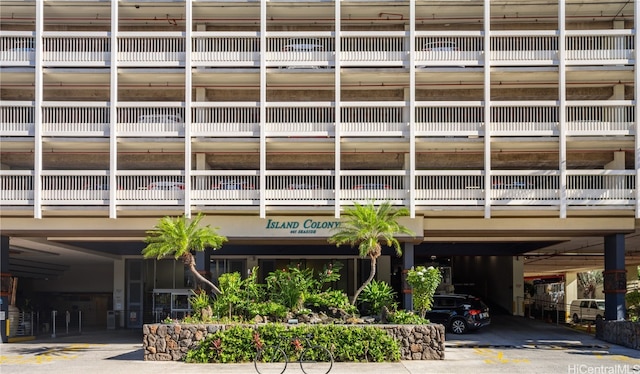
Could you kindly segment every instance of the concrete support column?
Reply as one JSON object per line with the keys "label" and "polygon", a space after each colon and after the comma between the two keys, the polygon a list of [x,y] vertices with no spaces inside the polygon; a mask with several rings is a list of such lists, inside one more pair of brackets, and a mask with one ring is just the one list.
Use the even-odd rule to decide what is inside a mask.
{"label": "concrete support column", "polygon": [[413,304],[412,295],[408,286],[406,282],[407,271],[413,267],[415,262],[414,247],[414,243],[404,243],[403,247],[403,267],[404,269],[402,273],[402,284],[404,303],[404,308],[407,310],[413,310]]}
{"label": "concrete support column", "polygon": [[570,304],[574,300],[580,298],[578,294],[578,272],[565,272],[565,304]]}
{"label": "concrete support column", "polygon": [[512,311],[514,315],[524,316],[524,260],[523,256],[516,256],[512,258],[512,283],[513,287],[512,292],[512,298],[514,306]]}
{"label": "concrete support column", "polygon": [[126,277],[125,262],[124,258],[119,260],[114,260],[113,265],[113,310],[121,312],[116,314],[120,319],[116,322],[116,326],[124,326],[125,311],[126,309],[125,300]]}
{"label": "concrete support column", "polygon": [[0,236],[0,274],[2,283],[0,287],[0,333],[1,343],[8,343],[7,321],[9,317],[9,296],[10,288],[9,257],[9,236]]}
{"label": "concrete support column", "polygon": [[623,234],[615,234],[604,237],[605,262],[604,279],[605,307],[605,320],[623,320],[625,316],[626,273],[625,266],[625,239]]}
{"label": "concrete support column", "polygon": [[614,160],[606,164],[605,163],[604,169],[609,170],[625,170],[625,152],[620,151],[616,151],[615,153],[614,151]]}
{"label": "concrete support column", "polygon": [[573,300],[579,299],[578,290],[578,277],[577,272],[565,272],[565,297],[564,302],[566,306],[565,311],[566,317],[572,317],[568,316],[569,310],[569,306]]}

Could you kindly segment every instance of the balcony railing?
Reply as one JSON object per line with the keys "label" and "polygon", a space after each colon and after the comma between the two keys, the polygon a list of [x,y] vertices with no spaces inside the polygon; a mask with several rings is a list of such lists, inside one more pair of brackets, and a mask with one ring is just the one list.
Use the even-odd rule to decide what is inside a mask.
{"label": "balcony railing", "polygon": [[117,112],[117,132],[119,136],[136,137],[163,136],[168,136],[173,137],[184,136],[185,125],[184,120],[184,108],[182,103],[178,102],[120,102]]}
{"label": "balcony railing", "polygon": [[[340,59],[342,67],[409,67],[409,55],[413,53],[416,67],[447,66],[462,67],[483,65],[485,60],[484,38],[479,31],[416,31],[414,51],[410,51],[407,33],[403,31],[342,31],[340,42]],[[109,32],[44,32],[42,43],[37,43],[31,31],[1,31],[0,36],[0,66],[31,66],[35,64],[35,50],[41,47],[44,66],[109,66],[112,50]],[[335,38],[331,32],[272,32],[266,36],[265,59],[267,66],[283,68],[327,68],[335,65]],[[534,66],[557,65],[560,57],[557,30],[533,30],[492,31],[489,48],[492,66]],[[193,66],[243,68],[260,66],[260,35],[255,32],[217,32],[194,32],[190,42],[192,50],[191,59]],[[567,65],[632,65],[634,58],[634,36],[631,29],[607,30],[568,30],[566,37],[565,59]],[[117,61],[119,66],[156,67],[185,66],[186,40],[183,32],[119,32],[117,39]]]}
{"label": "balcony railing", "polygon": [[265,197],[268,205],[306,205],[321,206],[325,205],[332,206],[335,202],[335,178],[330,171],[312,170],[302,172],[293,170],[289,171],[281,170],[276,171],[270,171],[266,181]]}
{"label": "balcony railing", "polygon": [[333,136],[333,126],[335,118],[335,111],[330,102],[304,102],[300,103],[284,102],[269,102],[266,111],[267,117],[265,131],[268,136],[320,136],[324,137]]}
{"label": "balcony railing", "polygon": [[577,136],[583,135],[587,136],[600,135],[631,135],[636,134],[635,123],[635,107],[631,101],[612,101],[583,101],[567,102],[567,111],[566,115],[567,127],[567,134]]}
{"label": "balcony railing", "polygon": [[[339,189],[335,184],[335,172],[330,170],[289,170],[267,171],[264,186],[260,184],[259,172],[255,170],[219,170],[191,171],[189,188],[185,182],[184,172],[180,170],[122,170],[117,172],[116,183],[112,185],[108,170],[43,170],[41,177],[40,198],[43,205],[57,205],[76,206],[80,211],[85,206],[109,206],[112,191],[116,199],[113,203],[119,206],[135,205],[156,206],[180,206],[185,204],[185,194],[189,191],[191,204],[201,206],[213,205],[246,206],[259,206],[262,195],[267,206],[334,206],[338,200],[340,205],[348,205],[355,201],[390,201],[396,205],[408,205],[410,195],[408,173],[403,170],[341,170]],[[481,170],[417,170],[414,183],[415,206],[419,207],[436,206],[483,206],[488,192],[491,206],[521,207],[526,206],[561,206],[562,186],[560,174],[558,170],[515,170],[491,172],[489,192],[485,183],[485,172]],[[636,173],[631,170],[568,170],[566,178],[566,203],[568,207],[605,207],[618,206],[630,208],[636,204]],[[36,194],[33,170],[0,170],[0,206],[33,206]]]}
{"label": "balcony railing", "polygon": [[[483,102],[458,101],[415,102],[415,137],[454,137],[483,136],[485,131]],[[628,100],[602,100],[598,101],[566,101],[566,133],[570,136],[629,136],[635,134],[635,104]],[[265,135],[272,137],[333,137],[335,133],[335,106],[333,102],[266,102]],[[260,133],[260,102],[193,102],[191,110],[191,135],[195,137],[258,137]],[[405,101],[366,101],[352,102],[342,101],[340,111],[342,137],[407,137],[410,129]],[[558,104],[554,101],[493,101],[491,105],[490,128],[494,136],[558,136],[560,129]],[[184,102],[119,102],[117,110],[117,135],[123,137],[183,137],[185,133]],[[42,103],[42,135],[47,136],[90,137],[110,136],[110,104],[106,102],[61,102],[47,101]],[[30,101],[0,101],[0,131],[3,136],[25,137],[34,135],[34,103]]]}
{"label": "balcony railing", "polygon": [[33,136],[35,132],[34,125],[34,109],[33,102],[29,101],[20,101],[0,100],[0,132],[5,136],[17,136],[22,137],[29,136]]}
{"label": "balcony railing", "polygon": [[192,54],[191,59],[194,66],[235,67],[260,67],[260,39],[258,34],[254,32],[242,32],[217,32],[213,34],[206,32],[194,32],[192,40]]}
{"label": "balcony railing", "polygon": [[42,131],[44,136],[108,136],[110,132],[110,111],[108,106],[108,102],[80,102],[76,103],[68,102],[44,102],[42,108]]}
{"label": "balcony railing", "polygon": [[260,133],[260,112],[259,103],[255,102],[194,102],[191,111],[192,118],[191,131],[192,135],[198,137],[258,137]]}
{"label": "balcony railing", "polygon": [[415,203],[419,206],[479,206],[484,204],[484,183],[482,171],[447,171],[446,174],[439,172],[422,170],[424,171],[416,171],[415,190]]}
{"label": "balcony railing", "polygon": [[559,124],[558,107],[554,101],[548,102],[531,102],[526,104],[510,102],[492,102],[491,113],[491,128],[492,134],[499,136],[557,136],[559,133]]}
{"label": "balcony railing", "polygon": [[484,108],[481,102],[444,102],[416,102],[415,107],[415,132],[416,136],[443,136],[447,137],[462,136],[479,136],[484,134]]}
{"label": "balcony railing", "polygon": [[635,173],[632,171],[606,170],[604,171],[598,170],[567,171],[567,204],[571,206],[577,205],[586,206],[606,205],[627,206],[635,204],[635,191],[636,187],[635,178]]}
{"label": "balcony railing", "polygon": [[393,136],[399,137],[406,136],[409,130],[408,122],[404,117],[404,102],[342,102],[341,115],[341,132],[342,136],[350,137]]}

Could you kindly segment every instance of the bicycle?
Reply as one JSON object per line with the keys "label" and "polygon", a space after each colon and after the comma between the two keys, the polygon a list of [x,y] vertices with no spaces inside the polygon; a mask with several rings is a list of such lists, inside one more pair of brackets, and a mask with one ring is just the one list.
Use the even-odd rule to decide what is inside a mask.
{"label": "bicycle", "polygon": [[[297,361],[299,362],[302,372],[306,374],[327,374],[331,371],[333,364],[333,357],[330,351],[326,348],[319,345],[313,345],[311,341],[314,335],[308,334],[302,338],[296,336],[286,339],[287,343],[292,345],[295,352],[299,352]],[[283,348],[281,343],[274,347],[267,347],[260,339],[259,333],[254,332],[254,342],[257,352],[254,361],[255,370],[260,374],[280,374],[284,373],[289,362],[289,357]]]}

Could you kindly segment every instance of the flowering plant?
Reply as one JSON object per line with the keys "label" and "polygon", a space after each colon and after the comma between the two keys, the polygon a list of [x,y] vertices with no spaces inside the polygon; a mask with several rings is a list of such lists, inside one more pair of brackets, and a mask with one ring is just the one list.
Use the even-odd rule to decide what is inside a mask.
{"label": "flowering plant", "polygon": [[431,310],[433,302],[433,296],[442,279],[442,276],[439,269],[430,266],[426,268],[423,266],[419,266],[414,269],[413,267],[408,271],[407,278],[407,283],[411,286],[413,299],[414,308],[419,312],[421,317],[424,318],[427,311]]}

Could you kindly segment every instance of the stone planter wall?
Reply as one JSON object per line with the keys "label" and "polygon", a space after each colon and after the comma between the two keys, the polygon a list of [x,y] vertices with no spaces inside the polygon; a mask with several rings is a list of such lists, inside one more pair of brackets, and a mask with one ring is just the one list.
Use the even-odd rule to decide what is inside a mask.
{"label": "stone planter wall", "polygon": [[620,345],[638,350],[640,350],[640,322],[620,321],[608,321],[600,320],[596,322],[596,338],[611,343]]}
{"label": "stone planter wall", "polygon": [[[151,361],[178,361],[183,360],[189,350],[194,348],[209,334],[217,331],[226,329],[229,325],[181,324],[149,324],[143,326],[143,338],[144,360]],[[400,341],[402,360],[439,360],[444,359],[445,330],[443,326],[438,324],[428,325],[376,325]],[[352,325],[351,328],[357,328],[362,325]]]}

